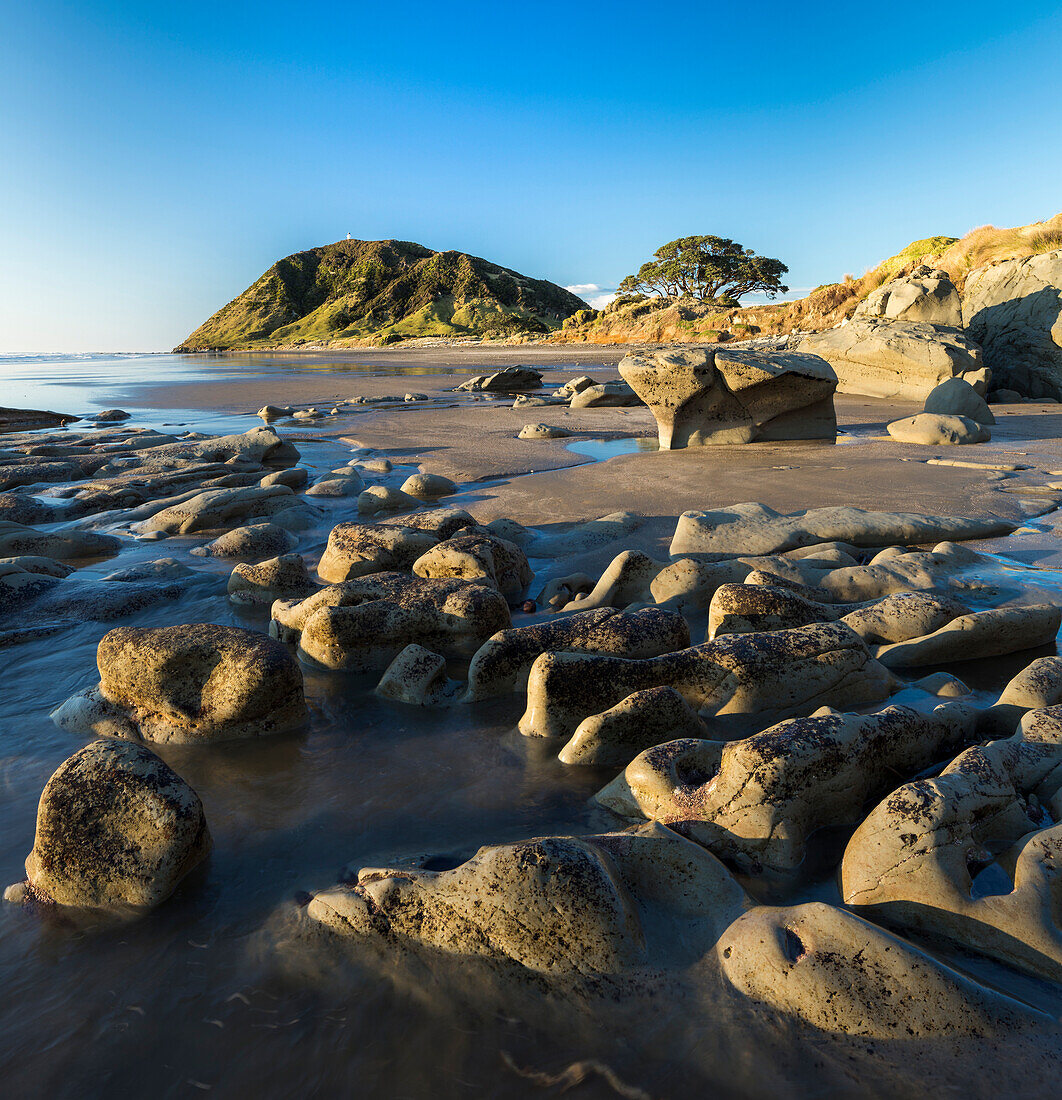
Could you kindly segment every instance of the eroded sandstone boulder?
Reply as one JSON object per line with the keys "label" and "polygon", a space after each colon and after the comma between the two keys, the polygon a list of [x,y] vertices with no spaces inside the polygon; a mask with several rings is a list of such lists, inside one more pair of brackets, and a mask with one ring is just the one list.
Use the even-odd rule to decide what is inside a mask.
{"label": "eroded sandstone boulder", "polygon": [[902,785],[880,803],[857,829],[847,847],[840,870],[844,901],[874,920],[890,926],[945,937],[1056,981],[1062,980],[1062,932],[1058,920],[1062,895],[1062,827],[1055,824],[1062,816],[1062,709],[1054,707],[1027,713],[1013,737],[966,749],[937,776]]}
{"label": "eroded sandstone boulder", "polygon": [[213,489],[199,493],[159,511],[138,523],[134,529],[143,534],[158,532],[170,535],[182,535],[231,527],[249,519],[270,519],[287,510],[307,507],[298,504],[291,489],[286,485],[256,486]]}
{"label": "eroded sandstone boulder", "polygon": [[416,706],[431,705],[449,696],[449,687],[446,677],[446,661],[444,657],[416,644],[409,644],[397,655],[385,671],[375,690],[382,697]]}
{"label": "eroded sandstone boulder", "polygon": [[571,409],[605,407],[636,407],[643,403],[640,397],[626,380],[615,380],[589,385],[572,394],[568,403]]}
{"label": "eroded sandstone boulder", "polygon": [[679,518],[670,549],[672,558],[696,554],[714,554],[722,556],[763,555],[833,541],[871,547],[926,544],[942,541],[990,538],[1010,533],[1016,525],[996,517],[971,518],[867,511],[849,507],[828,507],[784,515],[756,501],[705,511],[686,511]]}
{"label": "eroded sandstone boulder", "polygon": [[1062,399],[1062,249],[1026,258],[1006,261],[975,270],[967,278],[964,289],[964,315],[969,336],[981,345],[985,364],[992,369],[997,387],[1013,389],[1024,395]]}
{"label": "eroded sandstone boulder", "polygon": [[662,450],[702,445],[748,443],[754,440],[803,439],[834,439],[837,431],[832,398],[838,382],[832,367],[818,356],[792,352],[706,348],[694,350],[658,352],[626,356],[619,364],[620,373],[655,415]]}
{"label": "eroded sandstone boulder", "polygon": [[0,557],[33,556],[62,560],[96,557],[107,557],[117,553],[121,546],[121,540],[114,536],[89,531],[73,529],[45,532],[13,522],[0,520]]}
{"label": "eroded sandstone boulder", "polygon": [[157,628],[122,627],[110,631],[101,639],[96,656],[101,679],[97,687],[71,697],[51,714],[59,727],[78,733],[145,741],[197,744],[254,737],[282,732],[302,724],[306,714],[301,670],[283,645],[259,632],[203,623]]}
{"label": "eroded sandstone boulder", "polygon": [[957,376],[946,380],[936,387],[927,397],[924,407],[924,412],[951,416],[961,416],[986,426],[993,426],[996,422],[995,418],[984,398],[966,378]]}
{"label": "eroded sandstone boulder", "polygon": [[959,329],[918,322],[868,318],[851,320],[837,328],[805,336],[798,345],[799,351],[816,355],[828,361],[836,372],[839,392],[863,394],[878,397],[924,401],[930,392],[948,378],[982,368],[981,351],[974,339]]}
{"label": "eroded sandstone boulder", "polygon": [[334,583],[350,580],[375,573],[411,570],[414,562],[438,542],[438,538],[434,533],[403,524],[374,524],[340,523],[332,529],[324,552],[318,565],[318,573],[323,580]]}
{"label": "eroded sandstone boulder", "polygon": [[195,548],[190,551],[193,555],[238,558],[264,558],[286,553],[297,545],[299,539],[289,531],[271,523],[262,523],[235,528],[204,546]]}
{"label": "eroded sandstone boulder", "polygon": [[912,271],[888,282],[874,290],[855,308],[853,319],[880,319],[893,321],[924,322],[961,329],[963,323],[961,298],[957,289],[946,272],[922,264]]}
{"label": "eroded sandstone boulder", "polygon": [[537,389],[542,386],[542,373],[525,366],[510,366],[493,373],[473,377],[458,385],[457,390],[477,392],[482,391],[508,393],[520,390]]}
{"label": "eroded sandstone boulder", "polygon": [[719,939],[718,953],[725,976],[738,991],[784,1016],[799,1019],[827,1033],[897,1041],[965,1036],[1014,1036],[1019,1028],[1046,1025],[1048,1017],[994,990],[978,984],[910,944],[841,909],[818,901],[785,908],[757,907],[734,922]]}
{"label": "eroded sandstone boulder", "polygon": [[748,873],[793,872],[804,860],[808,836],[823,826],[855,826],[867,800],[892,786],[897,775],[912,775],[959,746],[974,733],[976,710],[960,702],[940,705],[928,716],[905,706],[891,706],[870,715],[842,713],[825,707],[809,717],[789,719],[748,738],[723,744],[699,740],[677,740],[647,749],[595,797],[597,801],[624,817],[656,819],[671,825]]}
{"label": "eroded sandstone boulder", "polygon": [[671,686],[704,716],[735,715],[772,715],[776,718],[808,712],[826,704],[847,707],[886,699],[893,681],[890,673],[872,658],[863,640],[843,623],[830,623],[768,633],[730,635],[694,647],[643,660],[574,653],[545,653],[533,663],[528,680],[528,704],[519,726],[525,735],[568,739],[586,717],[603,712],[636,691],[652,687]]}
{"label": "eroded sandstone boulder", "polygon": [[610,608],[600,608],[568,615],[555,620],[502,630],[488,639],[476,652],[469,666],[466,702],[524,690],[532,664],[545,652],[573,652],[611,654],[634,658],[652,657],[688,647],[690,638],[688,625],[681,615],[652,608],[631,612],[619,612]]}
{"label": "eroded sandstone boulder", "polygon": [[271,606],[275,600],[302,600],[319,588],[310,576],[302,556],[297,554],[284,554],[256,564],[240,563],[234,569],[227,582],[228,597],[235,604],[254,606]]}
{"label": "eroded sandstone boulder", "polygon": [[511,604],[522,598],[534,576],[525,554],[519,547],[505,539],[485,534],[460,534],[438,543],[424,553],[413,563],[412,572],[417,576],[428,578],[458,578],[486,583],[496,588]]}
{"label": "eroded sandstone boulder", "polygon": [[950,445],[965,445],[987,442],[992,438],[989,428],[965,416],[955,415],[946,415],[924,412],[907,418],[891,422],[887,426],[888,434],[898,442],[933,446]]}
{"label": "eroded sandstone boulder", "polygon": [[323,667],[356,671],[383,670],[411,642],[446,656],[471,655],[487,638],[511,624],[508,606],[503,597],[491,586],[455,579],[428,579],[390,572],[331,585],[298,602],[279,601],[272,606],[270,632],[275,637],[296,643],[300,657]]}
{"label": "eroded sandstone boulder", "polygon": [[159,758],[142,746],[106,740],[90,743],[65,761],[48,780],[40,800],[34,846],[26,861],[27,882],[8,888],[4,898],[86,908],[117,910],[148,910],[166,899],[182,879],[209,853],[211,841],[201,802],[193,789]]}
{"label": "eroded sandstone boulder", "polygon": [[484,848],[452,870],[431,871],[418,868],[360,869],[353,883],[317,893],[307,908],[307,917],[338,935],[372,943],[387,952],[422,951],[477,958],[518,973],[523,971],[549,978],[625,976],[667,956],[666,933],[681,921],[690,947],[707,952],[723,930],[752,903],[716,858],[665,828],[650,826],[637,831],[582,837],[553,836]]}

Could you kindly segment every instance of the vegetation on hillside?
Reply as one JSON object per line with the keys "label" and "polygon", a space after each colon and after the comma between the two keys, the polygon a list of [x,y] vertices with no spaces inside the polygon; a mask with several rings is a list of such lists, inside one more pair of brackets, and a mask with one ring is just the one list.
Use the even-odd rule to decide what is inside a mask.
{"label": "vegetation on hillside", "polygon": [[482,259],[455,251],[437,252],[412,242],[347,240],[301,252],[278,261],[251,286],[195,330],[176,350],[295,347],[311,344],[335,347],[394,343],[408,338],[469,336],[512,337],[547,334],[587,304],[573,294],[548,281],[532,279]]}
{"label": "vegetation on hillside", "polygon": [[860,277],[847,275],[839,282],[820,286],[799,300],[739,308],[720,308],[718,303],[702,303],[695,299],[619,298],[603,311],[585,310],[573,316],[552,339],[595,343],[634,342],[716,342],[831,328],[852,315],[860,302],[881,285],[925,263],[947,272],[961,290],[971,270],[982,266],[1062,248],[1062,213],[1048,220],[1017,228],[978,227],[961,238],[935,236],[916,241]]}

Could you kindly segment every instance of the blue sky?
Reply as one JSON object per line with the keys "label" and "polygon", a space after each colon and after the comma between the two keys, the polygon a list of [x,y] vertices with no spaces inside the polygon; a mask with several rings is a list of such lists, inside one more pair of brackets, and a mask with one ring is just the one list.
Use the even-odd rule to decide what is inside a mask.
{"label": "blue sky", "polygon": [[1062,9],[1055,3],[778,4],[573,5],[288,3],[184,0],[181,4],[35,1],[0,6],[0,351],[164,349],[170,347],[284,254],[345,237],[405,239],[469,252],[562,284],[613,286],[666,240],[694,232],[723,234],[788,263],[793,288],[806,288],[866,269],[915,238],[1047,218],[1062,209]]}

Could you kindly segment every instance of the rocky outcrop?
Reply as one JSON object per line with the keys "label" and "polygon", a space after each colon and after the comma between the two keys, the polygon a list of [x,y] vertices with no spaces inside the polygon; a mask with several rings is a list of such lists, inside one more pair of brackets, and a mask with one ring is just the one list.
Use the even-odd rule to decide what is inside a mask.
{"label": "rocky outcrop", "polygon": [[117,628],[104,635],[96,654],[101,679],[97,687],[71,697],[51,714],[57,725],[73,732],[145,741],[196,744],[253,737],[282,732],[300,725],[306,717],[301,670],[284,646],[261,633],[211,624],[191,624],[160,628]]}
{"label": "rocky outcrop", "polygon": [[837,428],[832,399],[838,380],[831,366],[818,356],[798,353],[707,348],[703,350],[673,351],[626,356],[618,365],[622,376],[649,407],[658,423],[660,449],[676,449],[690,446],[743,443],[759,440],[835,438]]}
{"label": "rocky outcrop", "polygon": [[242,563],[235,567],[227,582],[227,591],[230,601],[236,604],[248,606],[271,606],[275,600],[301,600],[312,594],[318,587],[311,578],[301,554],[285,554],[256,564]]}
{"label": "rocky outcrop", "polygon": [[961,329],[963,323],[962,302],[958,291],[947,272],[920,265],[908,274],[892,280],[872,291],[856,308],[853,315],[855,319],[880,319],[892,321],[921,322]]}
{"label": "rocky outcrop", "polygon": [[375,524],[341,523],[332,529],[324,552],[318,565],[318,574],[326,582],[337,583],[376,573],[411,570],[414,562],[439,542],[435,534],[402,524]]}
{"label": "rocky outcrop", "polygon": [[4,897],[11,901],[35,901],[73,907],[116,910],[148,909],[165,900],[180,882],[209,852],[211,842],[201,802],[193,789],[159,758],[142,746],[103,740],[85,746],[64,762],[48,780],[40,800],[33,848],[26,861],[27,882],[9,887]]}
{"label": "rocky outcrop", "polygon": [[615,380],[602,383],[597,383],[584,387],[572,394],[569,403],[572,409],[603,407],[635,407],[642,404],[641,398],[627,382],[622,380]]}
{"label": "rocky outcrop", "polygon": [[455,387],[460,391],[509,393],[521,390],[538,389],[542,384],[542,373],[529,367],[517,366],[509,366],[490,374],[475,376]]}
{"label": "rocky outcrop", "polygon": [[948,378],[982,368],[981,351],[976,341],[961,330],[924,323],[878,319],[853,319],[840,327],[804,336],[796,346],[799,351],[822,357],[833,367],[839,380],[838,391],[887,398],[923,401],[933,389]]}
{"label": "rocky outcrop", "polygon": [[979,393],[972,383],[963,377],[954,377],[943,382],[928,395],[924,407],[925,413],[964,417],[989,427],[996,423],[995,417],[985,401],[983,393]]}
{"label": "rocky outcrop", "polygon": [[965,285],[963,309],[968,336],[982,346],[984,363],[992,369],[997,387],[1015,389],[1026,396],[1062,398],[1062,249],[1022,259],[1008,260],[970,272]]}

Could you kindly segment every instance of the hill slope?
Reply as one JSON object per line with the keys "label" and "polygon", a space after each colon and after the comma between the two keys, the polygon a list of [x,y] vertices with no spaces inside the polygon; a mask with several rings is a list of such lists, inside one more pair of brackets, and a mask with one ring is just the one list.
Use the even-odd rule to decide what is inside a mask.
{"label": "hill slope", "polygon": [[727,309],[686,300],[645,299],[615,304],[600,312],[589,310],[571,318],[553,339],[564,342],[617,343],[630,342],[715,342],[799,331],[818,331],[833,327],[852,315],[858,304],[880,285],[924,263],[947,272],[960,290],[973,268],[1062,248],[1062,213],[1047,221],[1007,230],[988,225],[973,230],[961,238],[935,236],[915,242],[858,278],[847,275],[843,281],[818,287],[804,298],[790,302]]}
{"label": "hill slope", "polygon": [[412,242],[346,240],[294,254],[273,264],[255,283],[196,329],[175,351],[296,346],[312,343],[335,347],[387,343],[410,337],[507,336],[550,332],[587,303],[552,282],[530,278],[477,257],[454,251],[437,252]]}

